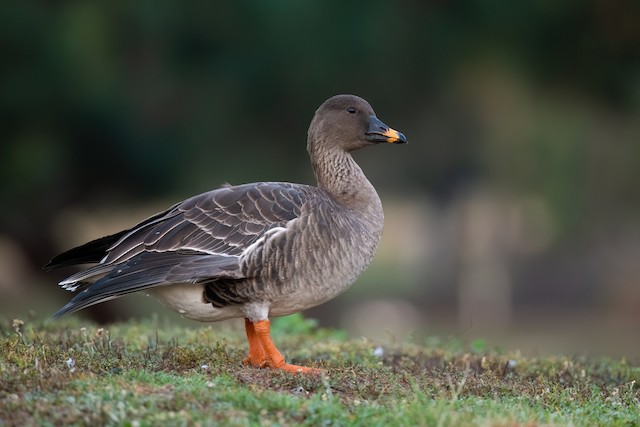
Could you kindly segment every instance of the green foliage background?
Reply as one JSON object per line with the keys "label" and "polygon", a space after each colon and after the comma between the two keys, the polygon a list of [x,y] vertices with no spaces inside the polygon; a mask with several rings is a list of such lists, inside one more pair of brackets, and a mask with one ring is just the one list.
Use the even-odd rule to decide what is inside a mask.
{"label": "green foliage background", "polygon": [[[615,207],[638,208],[638,186],[628,185],[637,176],[638,140],[639,78],[637,8],[635,2],[497,2],[326,2],[252,1],[196,4],[116,1],[83,3],[9,2],[3,4],[0,31],[3,49],[0,110],[5,123],[1,160],[2,200],[23,198],[22,209],[3,210],[3,219],[23,217],[22,212],[57,207],[78,198],[97,197],[102,190],[127,191],[138,197],[207,189],[218,180],[308,179],[304,148],[305,130],[314,109],[328,96],[342,92],[358,93],[372,102],[381,116],[410,135],[411,154],[397,154],[399,161],[370,160],[393,169],[394,187],[411,186],[426,191],[441,190],[464,179],[484,180],[542,192],[550,199],[574,193],[578,207],[564,206],[557,200],[559,216],[579,207],[607,209],[596,202],[605,200]],[[500,141],[486,129],[487,111],[473,102],[499,103],[518,90],[531,93],[533,116],[518,140]],[[602,150],[616,162],[596,167],[591,150]],[[512,124],[521,110],[500,111],[500,127]],[[610,123],[621,133],[594,137],[589,134]],[[547,104],[539,112],[535,102]]]}

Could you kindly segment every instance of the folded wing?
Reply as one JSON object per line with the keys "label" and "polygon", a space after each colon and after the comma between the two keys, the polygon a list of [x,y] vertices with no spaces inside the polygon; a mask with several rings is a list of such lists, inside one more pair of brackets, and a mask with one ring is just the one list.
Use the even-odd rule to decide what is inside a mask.
{"label": "folded wing", "polygon": [[219,279],[240,279],[244,277],[238,261],[241,254],[269,230],[275,227],[284,227],[290,221],[298,217],[302,206],[317,190],[307,186],[285,183],[262,183],[225,187],[195,196],[145,220],[130,229],[98,239],[59,255],[51,260],[44,268],[49,269],[84,263],[97,263],[97,265],[77,273],[60,282],[61,286],[72,291],[81,290],[73,299],[53,316],[60,317],[88,306],[133,292],[167,284],[206,282],[210,285]]}

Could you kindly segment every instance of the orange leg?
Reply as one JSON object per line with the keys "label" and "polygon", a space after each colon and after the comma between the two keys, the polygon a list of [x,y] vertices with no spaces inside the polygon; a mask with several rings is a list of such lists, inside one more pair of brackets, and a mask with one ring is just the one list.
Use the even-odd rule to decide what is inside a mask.
{"label": "orange leg", "polygon": [[267,320],[252,322],[245,318],[245,326],[249,343],[249,356],[245,359],[243,363],[258,367],[267,367],[275,369],[282,369],[289,372],[298,373],[316,374],[322,372],[318,369],[289,364],[285,363],[284,357],[278,350],[272,340],[270,334],[270,322]]}
{"label": "orange leg", "polygon": [[243,360],[243,365],[250,365],[256,367],[263,368],[267,366],[267,357],[263,349],[259,339],[255,331],[254,327],[252,323],[249,319],[245,318],[245,328],[249,346],[249,352],[248,357]]}

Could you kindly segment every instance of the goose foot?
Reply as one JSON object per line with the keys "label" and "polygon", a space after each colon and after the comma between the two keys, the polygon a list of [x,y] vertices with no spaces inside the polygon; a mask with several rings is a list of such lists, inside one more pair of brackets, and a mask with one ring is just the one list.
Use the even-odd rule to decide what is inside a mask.
{"label": "goose foot", "polygon": [[280,369],[292,373],[297,373],[317,375],[323,372],[321,369],[307,367],[285,363],[284,358],[273,342],[270,335],[270,320],[264,320],[253,322],[245,318],[245,326],[249,347],[249,354],[243,361],[243,365],[249,365],[260,368],[265,368]]}

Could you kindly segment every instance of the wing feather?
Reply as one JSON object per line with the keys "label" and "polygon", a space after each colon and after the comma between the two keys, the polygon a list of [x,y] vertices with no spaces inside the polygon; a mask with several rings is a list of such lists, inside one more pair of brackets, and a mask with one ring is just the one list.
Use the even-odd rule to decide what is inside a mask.
{"label": "wing feather", "polygon": [[105,262],[110,263],[122,262],[144,251],[174,251],[182,248],[216,254],[239,255],[270,228],[283,226],[290,220],[298,216],[303,203],[312,193],[307,186],[285,183],[261,183],[229,187],[225,187],[193,197],[179,204],[154,221],[142,223],[142,227],[135,227],[109,249]]}
{"label": "wing feather", "polygon": [[92,284],[87,286],[68,303],[53,315],[54,319],[67,315],[86,307],[131,293],[171,283],[193,283],[215,279],[230,278],[241,278],[237,257],[220,255],[212,255],[196,253],[172,252],[167,253],[149,252],[144,252],[121,264],[114,266],[109,273]]}

